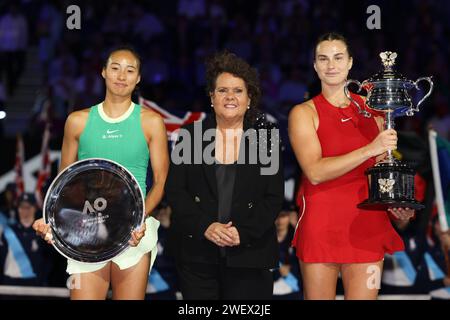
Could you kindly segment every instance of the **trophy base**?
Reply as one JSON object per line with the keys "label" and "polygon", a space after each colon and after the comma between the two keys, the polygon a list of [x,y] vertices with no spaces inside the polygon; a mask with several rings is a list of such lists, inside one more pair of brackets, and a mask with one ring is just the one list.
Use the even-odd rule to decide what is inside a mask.
{"label": "trophy base", "polygon": [[415,172],[407,163],[391,159],[377,164],[373,167],[367,169],[366,174],[368,178],[368,199],[357,205],[358,208],[368,210],[378,210],[383,211],[392,208],[410,208],[416,210],[424,209],[424,205],[419,202],[415,199],[414,184],[414,178]]}
{"label": "trophy base", "polygon": [[419,202],[418,201],[404,200],[405,201],[399,200],[390,200],[374,202],[373,201],[365,200],[357,205],[358,208],[366,210],[386,210],[390,208],[408,208],[416,210],[420,210],[424,208],[425,206]]}

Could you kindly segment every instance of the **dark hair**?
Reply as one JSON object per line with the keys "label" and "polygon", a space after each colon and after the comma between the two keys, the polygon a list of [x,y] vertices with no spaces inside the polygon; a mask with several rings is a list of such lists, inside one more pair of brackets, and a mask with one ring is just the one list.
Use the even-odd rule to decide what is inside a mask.
{"label": "dark hair", "polygon": [[17,204],[19,207],[22,203],[23,202],[27,202],[32,205],[35,206],[36,206],[37,203],[34,194],[30,193],[23,193],[18,197]]}
{"label": "dark hair", "polygon": [[341,34],[334,32],[329,32],[322,35],[318,38],[314,47],[314,59],[315,59],[317,51],[317,47],[321,42],[326,41],[334,41],[332,40],[342,41],[345,45],[346,46],[349,57],[352,58],[352,52],[348,43],[347,39]]}
{"label": "dark hair", "polygon": [[217,53],[206,61],[206,90],[209,97],[215,89],[216,85],[216,81],[219,75],[223,73],[229,73],[236,77],[241,78],[245,83],[250,99],[250,109],[246,112],[244,120],[250,124],[254,124],[258,111],[259,101],[261,94],[259,79],[258,73],[256,69],[251,67],[248,63],[233,53],[224,50],[223,52]]}
{"label": "dark hair", "polygon": [[141,71],[141,59],[139,54],[138,53],[132,46],[128,45],[122,45],[115,47],[111,50],[109,52],[104,62],[103,67],[104,68],[108,67],[107,66],[108,61],[112,54],[119,51],[127,51],[131,53],[136,59],[137,60],[138,72],[140,75]]}

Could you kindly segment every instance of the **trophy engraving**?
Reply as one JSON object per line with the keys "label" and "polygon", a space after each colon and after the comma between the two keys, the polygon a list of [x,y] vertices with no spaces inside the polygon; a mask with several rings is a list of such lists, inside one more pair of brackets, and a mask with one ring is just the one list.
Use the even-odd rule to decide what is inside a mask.
{"label": "trophy engraving", "polygon": [[391,192],[393,189],[394,183],[395,185],[395,180],[391,179],[378,179],[379,187],[380,192],[385,193]]}
{"label": "trophy engraving", "polygon": [[386,70],[387,69],[391,69],[395,64],[395,60],[397,56],[397,53],[389,51],[384,52],[380,53],[380,58],[382,59],[382,63]]}

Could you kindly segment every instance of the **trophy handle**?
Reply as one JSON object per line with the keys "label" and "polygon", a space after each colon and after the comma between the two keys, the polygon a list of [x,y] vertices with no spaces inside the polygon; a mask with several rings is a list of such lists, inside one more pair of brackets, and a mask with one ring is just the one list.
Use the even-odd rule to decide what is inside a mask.
{"label": "trophy handle", "polygon": [[413,110],[413,111],[418,112],[419,110],[419,106],[429,97],[433,90],[434,86],[434,84],[432,80],[432,77],[420,77],[422,78],[418,78],[414,83],[416,89],[419,90],[420,90],[418,83],[422,81],[426,81],[429,83],[430,87],[430,88],[427,94],[419,101],[417,105]]}
{"label": "trophy handle", "polygon": [[371,116],[371,114],[362,108],[359,103],[352,98],[348,89],[348,86],[352,83],[357,84],[358,86],[358,91],[356,92],[360,92],[362,87],[362,85],[359,81],[350,79],[351,80],[347,80],[344,87],[344,91],[347,98],[353,103],[357,106],[359,113],[364,115],[364,117],[370,118]]}

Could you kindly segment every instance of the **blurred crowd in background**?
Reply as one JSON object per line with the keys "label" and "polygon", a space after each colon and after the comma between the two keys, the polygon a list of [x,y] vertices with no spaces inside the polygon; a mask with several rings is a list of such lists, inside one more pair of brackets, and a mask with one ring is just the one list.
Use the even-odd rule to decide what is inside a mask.
{"label": "blurred crowd in background", "polygon": [[[439,291],[438,296],[450,298],[447,274],[443,244],[450,246],[447,234],[440,232],[436,217],[426,134],[430,125],[445,139],[450,139],[450,88],[449,69],[450,3],[446,1],[418,0],[407,1],[281,0],[233,0],[97,1],[23,0],[0,3],[0,106],[8,115],[16,106],[8,103],[17,92],[27,64],[35,64],[39,83],[25,117],[28,124],[23,132],[26,159],[39,153],[44,129],[50,123],[50,149],[59,150],[61,146],[64,122],[69,112],[97,104],[104,98],[104,84],[100,73],[107,54],[111,48],[121,44],[131,44],[141,55],[142,77],[135,94],[136,103],[139,96],[153,101],[169,112],[181,114],[188,111],[209,112],[210,107],[205,90],[204,60],[215,52],[226,49],[245,59],[259,71],[263,96],[259,107],[277,121],[284,144],[285,178],[294,180],[296,188],[301,173],[288,142],[287,133],[287,116],[293,106],[319,93],[320,85],[312,65],[315,39],[327,31],[338,31],[348,38],[355,59],[349,77],[363,81],[381,69],[380,52],[388,50],[398,52],[396,69],[412,81],[422,76],[433,76],[434,92],[417,115],[395,120],[400,137],[399,153],[417,169],[420,177],[417,197],[428,206],[410,223],[393,222],[403,237],[407,248],[403,254],[386,258],[386,276],[381,293],[412,293],[421,294]],[[42,211],[33,195],[17,197],[14,182],[2,190],[0,234],[0,284],[66,286],[65,260],[31,231],[28,216],[38,217]],[[279,298],[301,298],[301,282],[297,260],[290,243],[298,217],[295,194],[288,198],[276,222],[281,256],[280,267],[275,273],[274,295]],[[163,203],[153,214],[161,221],[159,255],[149,280],[152,298],[175,299],[178,288],[172,259],[164,254],[165,235],[170,225],[170,208]],[[0,175],[14,168],[16,139],[2,129],[7,117],[0,121],[0,135],[3,147]],[[69,30],[66,26],[66,8],[74,3],[81,8],[81,29]],[[366,25],[368,6],[374,4],[381,8],[381,30],[369,30]],[[17,259],[10,243],[21,243],[29,262],[24,268]],[[411,94],[416,102],[428,88]],[[53,165],[52,178],[56,173],[57,162]]]}

